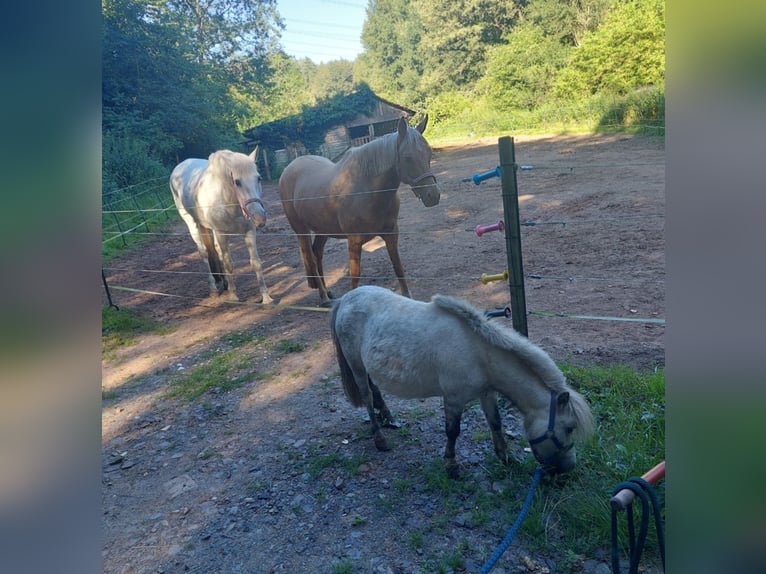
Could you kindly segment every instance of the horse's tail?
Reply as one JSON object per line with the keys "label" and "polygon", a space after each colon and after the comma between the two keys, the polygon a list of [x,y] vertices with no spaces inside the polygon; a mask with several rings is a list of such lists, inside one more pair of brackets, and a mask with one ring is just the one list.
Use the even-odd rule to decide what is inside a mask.
{"label": "horse's tail", "polygon": [[363,407],[365,404],[350,366],[342,350],[336,329],[336,316],[340,306],[340,301],[334,301],[332,306],[330,322],[331,333],[336,352],[336,355],[340,369],[340,374],[344,392],[349,402],[356,407]]}

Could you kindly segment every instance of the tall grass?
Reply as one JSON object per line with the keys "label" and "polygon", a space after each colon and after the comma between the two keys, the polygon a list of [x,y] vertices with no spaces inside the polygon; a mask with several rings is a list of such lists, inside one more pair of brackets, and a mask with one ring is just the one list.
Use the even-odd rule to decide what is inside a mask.
{"label": "tall grass", "polygon": [[498,109],[485,99],[477,99],[470,107],[462,109],[454,115],[443,117],[428,127],[429,142],[438,143],[447,140],[460,140],[486,136],[504,135],[570,134],[620,131],[664,135],[665,116],[664,111],[665,102],[663,89],[647,88],[622,96],[606,94],[595,95],[590,98],[576,101],[564,101],[552,100],[533,110],[509,109]]}

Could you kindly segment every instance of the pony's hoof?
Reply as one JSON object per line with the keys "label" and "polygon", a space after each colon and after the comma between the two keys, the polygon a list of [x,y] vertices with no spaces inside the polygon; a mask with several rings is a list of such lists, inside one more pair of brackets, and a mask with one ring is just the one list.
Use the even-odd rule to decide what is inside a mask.
{"label": "pony's hoof", "polygon": [[384,436],[380,435],[376,435],[374,438],[375,445],[378,450],[383,452],[391,450],[388,444],[387,440]]}
{"label": "pony's hoof", "polygon": [[275,303],[274,299],[270,296],[267,294],[263,294],[260,303],[264,305],[271,305]]}
{"label": "pony's hoof", "polygon": [[445,470],[448,477],[450,479],[456,480],[460,478],[459,464],[454,460],[449,461],[445,461]]}
{"label": "pony's hoof", "polygon": [[332,305],[332,301],[329,299],[323,301],[322,302],[321,300],[319,306],[323,308],[330,308]]}
{"label": "pony's hoof", "polygon": [[398,429],[402,427],[402,424],[392,416],[388,417],[380,416],[380,424],[385,427],[390,428]]}

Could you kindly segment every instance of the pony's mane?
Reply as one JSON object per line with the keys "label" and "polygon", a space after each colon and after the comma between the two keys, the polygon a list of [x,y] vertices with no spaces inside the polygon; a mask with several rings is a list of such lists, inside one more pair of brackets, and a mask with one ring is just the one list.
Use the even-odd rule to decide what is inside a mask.
{"label": "pony's mane", "polygon": [[498,323],[490,321],[484,314],[465,301],[454,297],[442,295],[435,295],[432,299],[433,303],[441,309],[461,319],[478,335],[489,344],[502,349],[512,351],[521,358],[549,389],[558,392],[565,390],[569,390],[566,386],[563,374],[553,360],[542,349],[514,330],[502,327]]}
{"label": "pony's mane", "polygon": [[575,431],[576,438],[585,438],[593,433],[594,425],[594,421],[592,413],[588,404],[583,396],[569,387],[568,391],[570,397],[569,404],[572,413],[577,423]]}
{"label": "pony's mane", "polygon": [[[365,177],[373,177],[379,175],[396,166],[398,150],[397,151],[398,132],[395,131],[373,140],[359,147],[348,149],[337,162],[343,163],[355,161],[358,165]],[[422,137],[416,129],[408,126],[406,137],[407,145],[417,146]]]}
{"label": "pony's mane", "polygon": [[564,375],[555,363],[545,351],[514,330],[503,327],[487,318],[484,313],[478,310],[465,301],[451,296],[435,295],[431,301],[439,308],[461,319],[479,336],[490,345],[514,352],[540,379],[547,388],[556,392],[568,391],[570,398],[569,403],[571,412],[577,423],[576,433],[580,437],[585,437],[592,433],[594,423],[590,408],[582,395],[568,386]]}

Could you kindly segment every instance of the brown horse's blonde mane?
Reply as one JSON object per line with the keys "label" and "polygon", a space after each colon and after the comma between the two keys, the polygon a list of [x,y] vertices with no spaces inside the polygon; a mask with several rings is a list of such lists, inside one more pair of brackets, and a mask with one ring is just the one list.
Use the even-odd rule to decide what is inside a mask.
{"label": "brown horse's blonde mane", "polygon": [[[383,173],[397,165],[398,143],[398,132],[392,132],[369,142],[359,147],[352,148],[342,155],[337,165],[356,162],[365,177],[374,177]],[[406,138],[409,145],[417,145],[417,139],[420,134],[416,129],[408,126]]]}
{"label": "brown horse's blonde mane", "polygon": [[513,352],[534,372],[548,389],[556,392],[569,391],[572,413],[578,424],[577,433],[581,436],[587,436],[592,432],[593,422],[591,411],[583,396],[568,386],[565,377],[559,368],[546,352],[522,335],[495,322],[490,321],[484,314],[463,300],[445,295],[434,295],[431,302],[441,309],[461,319],[479,336],[490,345]]}

